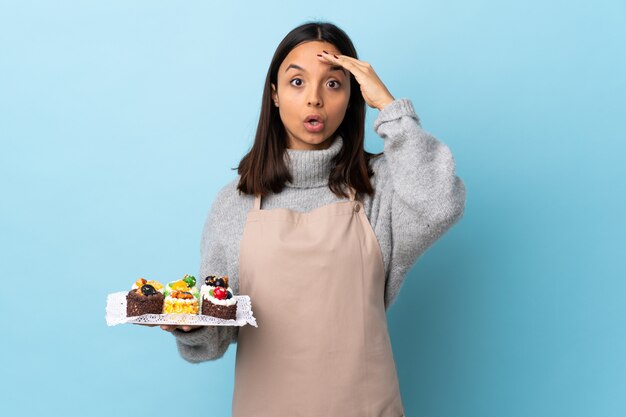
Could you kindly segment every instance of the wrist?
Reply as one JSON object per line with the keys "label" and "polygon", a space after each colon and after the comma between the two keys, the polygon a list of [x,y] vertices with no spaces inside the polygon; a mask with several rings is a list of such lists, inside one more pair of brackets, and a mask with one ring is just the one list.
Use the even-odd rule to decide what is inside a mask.
{"label": "wrist", "polygon": [[378,107],[379,111],[381,111],[395,100],[391,95],[390,98],[385,101],[384,104]]}

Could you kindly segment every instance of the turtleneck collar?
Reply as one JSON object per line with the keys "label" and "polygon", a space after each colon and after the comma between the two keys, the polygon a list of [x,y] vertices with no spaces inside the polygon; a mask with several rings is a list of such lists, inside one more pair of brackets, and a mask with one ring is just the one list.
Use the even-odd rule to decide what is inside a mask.
{"label": "turtleneck collar", "polygon": [[338,154],[343,145],[343,139],[338,133],[329,148],[321,150],[296,150],[287,148],[285,154],[285,161],[293,177],[293,182],[286,182],[286,186],[297,188],[307,188],[323,186],[327,185],[330,172],[332,159]]}

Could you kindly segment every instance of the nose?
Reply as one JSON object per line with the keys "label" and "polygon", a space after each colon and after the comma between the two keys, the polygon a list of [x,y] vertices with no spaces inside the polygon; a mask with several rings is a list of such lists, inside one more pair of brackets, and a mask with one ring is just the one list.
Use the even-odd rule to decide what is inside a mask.
{"label": "nose", "polygon": [[317,88],[313,88],[309,98],[308,103],[309,105],[320,106],[322,103],[322,101]]}
{"label": "nose", "polygon": [[321,100],[316,98],[317,99],[312,100],[309,100],[308,104],[310,105],[312,104],[317,107],[321,105]]}

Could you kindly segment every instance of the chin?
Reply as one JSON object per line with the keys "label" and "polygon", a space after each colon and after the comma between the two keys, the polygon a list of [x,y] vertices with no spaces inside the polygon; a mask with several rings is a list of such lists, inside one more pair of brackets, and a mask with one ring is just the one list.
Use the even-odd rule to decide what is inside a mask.
{"label": "chin", "polygon": [[331,137],[323,139],[320,135],[320,138],[316,140],[305,140],[301,139],[295,142],[291,149],[313,148],[319,148],[324,149],[330,146]]}
{"label": "chin", "polygon": [[287,147],[295,149],[307,147],[316,148],[321,148],[323,149],[329,147],[335,135],[334,133],[329,135],[324,131],[315,133],[309,132],[305,130],[294,139],[295,135],[291,135],[292,139],[292,145]]}

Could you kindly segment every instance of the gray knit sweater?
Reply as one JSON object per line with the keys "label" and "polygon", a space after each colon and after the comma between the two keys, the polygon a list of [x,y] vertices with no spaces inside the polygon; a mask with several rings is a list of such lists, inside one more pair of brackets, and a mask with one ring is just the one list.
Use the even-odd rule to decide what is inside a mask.
{"label": "gray knit sweater", "polygon": [[[363,195],[364,209],[379,242],[383,256],[386,283],[384,299],[386,310],[394,302],[407,272],[421,254],[463,216],[465,202],[465,186],[455,172],[455,163],[449,148],[423,129],[409,99],[397,99],[380,111],[374,123],[374,130],[384,141],[384,155],[374,159],[371,165],[375,174],[371,179],[375,192],[373,196]],[[201,240],[201,261],[199,281],[208,275],[229,275],[232,290],[238,295],[238,261],[240,242],[248,211],[253,207],[254,196],[241,194],[236,189],[238,177],[219,191],[207,216]],[[262,198],[262,209],[283,208],[304,212],[330,203],[345,201],[334,195],[328,186],[331,159],[339,152],[343,143],[342,136],[337,136],[329,148],[324,150],[299,150],[287,149],[287,162],[293,176],[293,183],[288,183],[282,192]],[[239,328],[228,326],[207,326],[188,332],[173,330],[179,352],[184,359],[193,363],[221,358],[230,344],[236,342]]]}

